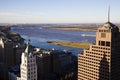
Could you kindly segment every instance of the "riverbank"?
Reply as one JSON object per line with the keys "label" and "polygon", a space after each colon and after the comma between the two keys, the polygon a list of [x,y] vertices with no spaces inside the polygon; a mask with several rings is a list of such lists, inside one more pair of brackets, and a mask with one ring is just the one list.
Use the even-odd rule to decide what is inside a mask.
{"label": "riverbank", "polygon": [[51,27],[47,29],[60,30],[64,30],[77,31],[86,31],[95,32],[97,29],[97,27]]}
{"label": "riverbank", "polygon": [[14,42],[16,42],[23,43],[24,41],[24,40],[21,36],[21,35],[13,31],[12,31],[10,26],[0,26],[0,37],[11,40]]}
{"label": "riverbank", "polygon": [[53,41],[48,41],[48,43],[59,45],[64,46],[70,47],[79,48],[85,49],[89,48],[90,44],[91,43],[85,42],[65,42]]}

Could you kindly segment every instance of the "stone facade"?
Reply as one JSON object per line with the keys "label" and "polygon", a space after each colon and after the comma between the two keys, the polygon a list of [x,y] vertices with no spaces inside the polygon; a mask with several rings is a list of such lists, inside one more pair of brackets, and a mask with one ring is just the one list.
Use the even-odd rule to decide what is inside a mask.
{"label": "stone facade", "polygon": [[120,78],[120,64],[119,66],[120,60],[120,53],[119,55],[120,49],[120,37],[119,28],[115,25],[110,22],[108,22],[103,25],[104,26],[99,27],[96,33],[96,40],[95,44],[90,45],[90,48],[85,50],[83,54],[78,54],[78,80],[119,80]]}
{"label": "stone facade", "polygon": [[36,55],[33,54],[33,52],[31,52],[29,45],[29,43],[28,43],[26,48],[24,52],[22,53],[21,62],[21,68],[20,66],[21,74],[21,80],[37,80],[37,68],[36,59]]}

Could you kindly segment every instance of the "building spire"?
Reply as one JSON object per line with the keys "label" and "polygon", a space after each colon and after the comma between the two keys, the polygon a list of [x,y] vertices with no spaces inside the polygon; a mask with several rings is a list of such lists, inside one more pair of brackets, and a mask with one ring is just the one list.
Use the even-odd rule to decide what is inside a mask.
{"label": "building spire", "polygon": [[108,22],[110,22],[110,6],[109,4],[108,11]]}
{"label": "building spire", "polygon": [[4,38],[0,37],[0,43],[3,43],[3,39]]}
{"label": "building spire", "polygon": [[30,40],[28,40],[26,44],[27,45],[25,51],[26,54],[30,53],[29,52],[29,44]]}

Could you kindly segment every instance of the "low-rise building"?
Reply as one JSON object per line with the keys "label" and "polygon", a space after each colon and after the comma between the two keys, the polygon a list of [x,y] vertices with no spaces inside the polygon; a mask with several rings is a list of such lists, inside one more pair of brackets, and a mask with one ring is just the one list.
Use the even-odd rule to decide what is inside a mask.
{"label": "low-rise building", "polygon": [[20,75],[20,69],[19,65],[15,65],[17,66],[13,66],[9,67],[9,73],[8,71],[9,76],[9,80],[21,80]]}
{"label": "low-rise building", "polygon": [[[37,49],[38,52],[35,54],[37,54],[37,58],[38,74],[38,79],[41,80],[57,80],[55,79],[59,80],[62,79],[64,80],[66,76],[66,79],[70,77],[74,77],[73,76],[75,72],[75,70],[77,75],[77,61],[76,59],[76,64],[74,65],[73,65],[75,61],[73,58],[73,56],[70,52],[57,50],[51,50]],[[72,76],[70,76],[71,74]]]}

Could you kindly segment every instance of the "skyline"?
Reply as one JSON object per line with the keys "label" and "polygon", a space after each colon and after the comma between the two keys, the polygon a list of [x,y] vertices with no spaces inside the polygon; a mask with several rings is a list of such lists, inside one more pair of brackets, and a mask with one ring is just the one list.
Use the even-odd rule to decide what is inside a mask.
{"label": "skyline", "polygon": [[120,15],[119,17],[120,11],[118,11],[120,6],[119,3],[120,1],[118,0],[103,0],[105,1],[95,0],[61,0],[57,1],[57,0],[22,0],[19,1],[15,0],[1,0],[0,5],[1,5],[0,10],[0,23],[101,23],[106,22],[108,18],[107,19],[108,13],[108,8],[109,4],[111,6],[110,19],[111,21],[115,23],[119,23],[120,21]]}

